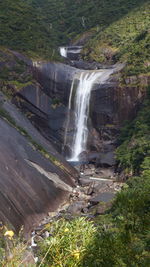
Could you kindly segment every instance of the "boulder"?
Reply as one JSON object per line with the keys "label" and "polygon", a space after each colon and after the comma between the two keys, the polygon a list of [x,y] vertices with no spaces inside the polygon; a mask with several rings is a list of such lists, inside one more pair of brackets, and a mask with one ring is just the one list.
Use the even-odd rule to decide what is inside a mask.
{"label": "boulder", "polygon": [[110,152],[99,153],[99,156],[96,160],[96,165],[97,167],[102,166],[114,166],[115,164],[115,156],[114,151],[110,151]]}
{"label": "boulder", "polygon": [[87,206],[87,203],[84,201],[77,201],[75,202],[68,207],[67,211],[70,213],[75,215],[76,214],[80,214],[83,209]]}
{"label": "boulder", "polygon": [[108,203],[104,202],[103,203],[102,202],[98,203],[99,204],[93,206],[89,208],[88,212],[91,214],[91,212],[94,216],[99,215],[105,214],[107,210],[111,208],[112,204],[111,202],[106,202]]}
{"label": "boulder", "polygon": [[100,202],[107,202],[105,203],[109,202],[114,198],[115,194],[112,192],[103,192],[105,193],[100,193],[91,199],[90,198],[90,202],[93,204],[96,204]]}

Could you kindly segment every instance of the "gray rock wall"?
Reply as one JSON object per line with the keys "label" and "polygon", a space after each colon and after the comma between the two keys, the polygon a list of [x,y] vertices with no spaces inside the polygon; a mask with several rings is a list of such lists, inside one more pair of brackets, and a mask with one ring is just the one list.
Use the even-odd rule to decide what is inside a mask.
{"label": "gray rock wall", "polygon": [[63,103],[68,104],[69,94],[73,78],[75,74],[75,73],[80,72],[80,70],[61,63],[49,63],[35,62],[33,72],[34,70],[34,76],[39,83],[41,84],[44,89],[45,93],[49,95],[51,97],[60,99]]}
{"label": "gray rock wall", "polygon": [[[101,85],[96,84],[92,90],[90,104],[89,127],[88,150],[91,151],[93,150],[101,153],[101,158],[108,158],[105,163],[115,162],[112,157],[115,148],[120,127],[122,126],[124,121],[133,119],[135,116],[140,104],[145,96],[145,89],[141,90],[140,81],[141,81],[144,88],[146,87],[147,79],[139,77],[125,81],[127,85],[120,86],[119,82],[123,65],[116,65],[115,70],[116,74],[113,74],[111,78],[105,84]],[[57,136],[62,144],[65,132],[67,113],[67,107],[69,100],[70,91],[71,85],[74,75],[79,73],[82,71],[71,66],[58,63],[43,63],[41,62],[35,66],[34,73],[36,78],[42,86],[42,90],[52,98],[58,98],[63,106],[57,106],[53,114],[51,112],[49,123],[50,128],[57,128]],[[71,124],[69,127],[69,139],[68,148],[66,148],[67,153],[69,153],[68,149],[70,150],[74,128],[74,115],[72,114]],[[104,160],[100,161],[104,164]],[[55,118],[55,121],[52,119]]]}
{"label": "gray rock wall", "polygon": [[[11,224],[18,231],[23,224],[25,232],[28,233],[49,211],[55,211],[63,201],[66,201],[75,185],[75,182],[78,176],[76,170],[68,164],[62,156],[57,152],[52,143],[48,142],[34,127],[22,113],[14,106],[10,102],[6,101],[2,94],[0,96],[0,154],[0,204],[0,221]],[[50,155],[49,160],[47,157],[48,153]],[[2,119],[4,118],[9,118],[6,120]],[[47,151],[43,153],[40,151]]]}

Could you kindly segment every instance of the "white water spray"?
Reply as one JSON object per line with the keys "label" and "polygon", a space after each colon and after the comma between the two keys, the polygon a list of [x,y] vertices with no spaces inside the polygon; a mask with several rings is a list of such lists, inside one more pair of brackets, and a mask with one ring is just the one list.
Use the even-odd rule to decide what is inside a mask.
{"label": "white water spray", "polygon": [[63,57],[67,58],[69,53],[72,54],[80,54],[81,50],[82,50],[82,46],[67,46],[65,47],[59,47],[60,55]]}
{"label": "white water spray", "polygon": [[[75,122],[76,127],[73,139],[72,152],[71,159],[70,157],[69,161],[79,161],[79,156],[81,152],[86,151],[87,142],[88,134],[88,125],[89,108],[91,91],[95,83],[103,84],[109,77],[113,72],[113,69],[104,69],[106,70],[89,71],[85,71],[81,72],[79,79],[79,83],[77,87],[76,92],[74,99]],[[73,82],[70,93],[69,104],[69,110],[71,109],[71,105],[72,101],[74,86],[74,80]]]}
{"label": "white water spray", "polygon": [[67,47],[61,47],[59,48],[60,52],[60,55],[63,57],[67,58]]}
{"label": "white water spray", "polygon": [[82,47],[74,47],[74,49],[68,49],[68,52],[74,54],[80,54],[80,53],[82,49]]}

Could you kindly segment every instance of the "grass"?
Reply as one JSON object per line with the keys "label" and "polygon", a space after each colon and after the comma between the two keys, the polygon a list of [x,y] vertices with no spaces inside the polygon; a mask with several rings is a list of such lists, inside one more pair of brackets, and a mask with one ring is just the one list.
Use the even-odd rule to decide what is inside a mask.
{"label": "grass", "polygon": [[87,221],[83,218],[77,218],[72,221],[68,222],[62,219],[53,223],[48,230],[52,231],[51,233],[51,237],[46,239],[45,242],[40,242],[39,257],[39,262],[40,262],[39,266],[67,266],[73,267],[78,266],[78,264],[84,256],[86,249],[89,245],[91,239],[92,239],[93,235],[96,230],[92,222]]}
{"label": "grass", "polygon": [[11,226],[7,227],[1,224],[0,235],[0,266],[3,267],[12,267],[27,266],[32,267],[36,266],[33,262],[31,265],[28,261],[30,253],[29,246],[28,242],[26,242],[23,240],[22,231],[21,229],[20,232],[18,236],[16,237],[13,231],[8,229],[11,229]]}

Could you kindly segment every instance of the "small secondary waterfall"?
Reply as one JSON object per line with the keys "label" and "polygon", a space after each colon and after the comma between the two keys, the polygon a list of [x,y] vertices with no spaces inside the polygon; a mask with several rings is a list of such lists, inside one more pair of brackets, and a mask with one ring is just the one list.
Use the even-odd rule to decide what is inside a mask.
{"label": "small secondary waterfall", "polygon": [[59,51],[61,56],[63,57],[72,59],[73,55],[77,55],[80,54],[82,47],[83,46],[67,46],[65,47],[59,47]]}
{"label": "small secondary waterfall", "polygon": [[[111,69],[102,69],[104,70],[87,71],[83,71],[80,73],[78,87],[77,85],[75,96],[74,95],[73,90],[74,92],[74,87],[76,76],[74,79],[72,83],[69,100],[69,110],[73,109],[72,108],[72,98],[74,98],[75,123],[75,130],[73,138],[72,151],[71,157],[68,161],[79,161],[79,156],[81,152],[86,151],[88,134],[88,126],[89,108],[91,91],[95,83],[100,84],[101,84],[105,82],[113,72],[115,70]],[[68,128],[69,122],[72,118],[68,117],[67,127],[66,128]],[[66,136],[65,139],[67,139]],[[66,130],[67,133],[67,129]]]}
{"label": "small secondary waterfall", "polygon": [[60,52],[60,55],[63,57],[67,58],[67,47],[61,47],[59,48]]}

